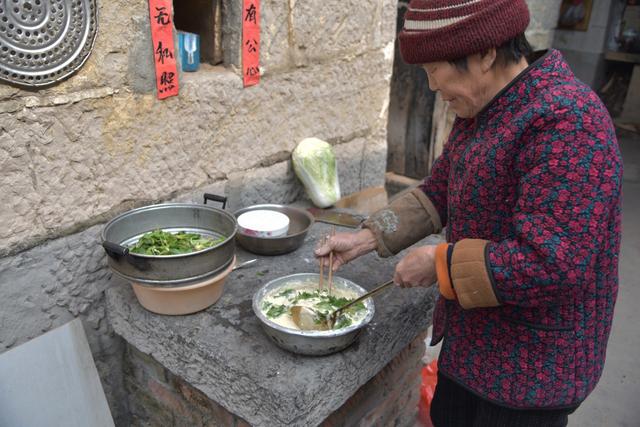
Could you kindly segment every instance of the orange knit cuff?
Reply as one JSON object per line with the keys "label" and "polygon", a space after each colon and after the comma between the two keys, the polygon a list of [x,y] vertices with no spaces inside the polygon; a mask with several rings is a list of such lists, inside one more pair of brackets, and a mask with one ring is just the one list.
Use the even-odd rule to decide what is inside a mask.
{"label": "orange knit cuff", "polygon": [[436,256],[435,260],[437,277],[439,285],[440,292],[445,299],[454,300],[457,298],[451,283],[447,259],[447,255],[449,244],[447,243],[441,243],[436,248]]}

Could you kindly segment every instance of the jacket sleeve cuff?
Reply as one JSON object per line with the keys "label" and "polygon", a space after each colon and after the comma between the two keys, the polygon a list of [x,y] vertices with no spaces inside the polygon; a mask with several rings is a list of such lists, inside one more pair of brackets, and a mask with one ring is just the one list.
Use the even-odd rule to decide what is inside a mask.
{"label": "jacket sleeve cuff", "polygon": [[491,273],[487,266],[486,257],[486,248],[489,242],[485,240],[473,239],[463,239],[455,244],[452,255],[451,264],[451,272],[452,284],[456,294],[459,304],[465,309],[491,307],[495,307],[500,305],[492,282]]}
{"label": "jacket sleeve cuff", "polygon": [[437,277],[440,294],[446,299],[450,300],[454,300],[457,298],[451,282],[448,255],[449,250],[451,245],[447,243],[442,243],[436,246],[436,256],[435,260]]}
{"label": "jacket sleeve cuff", "polygon": [[363,223],[363,227],[371,230],[376,238],[378,256],[387,257],[394,255],[430,234],[439,233],[442,229],[440,217],[435,207],[422,190],[418,188],[394,200],[390,205],[375,213]]}

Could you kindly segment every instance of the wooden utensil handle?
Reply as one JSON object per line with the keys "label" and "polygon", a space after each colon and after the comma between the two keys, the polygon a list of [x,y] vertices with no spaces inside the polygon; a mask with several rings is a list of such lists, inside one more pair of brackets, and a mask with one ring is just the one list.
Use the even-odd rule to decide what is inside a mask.
{"label": "wooden utensil handle", "polygon": [[360,302],[377,294],[388,287],[394,283],[393,279],[392,279],[377,287],[371,291],[366,293],[354,300],[345,305],[334,312],[336,317],[345,310]]}

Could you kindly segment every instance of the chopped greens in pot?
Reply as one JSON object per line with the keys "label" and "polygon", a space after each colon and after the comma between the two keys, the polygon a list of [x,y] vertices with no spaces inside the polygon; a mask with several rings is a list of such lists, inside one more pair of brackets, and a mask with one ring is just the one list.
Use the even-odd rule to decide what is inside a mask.
{"label": "chopped greens in pot", "polygon": [[199,251],[216,245],[224,241],[225,237],[216,238],[212,238],[195,233],[190,233],[182,231],[177,233],[172,233],[161,230],[155,230],[145,234],[133,245],[129,249],[131,253],[149,255],[171,255],[184,254]]}

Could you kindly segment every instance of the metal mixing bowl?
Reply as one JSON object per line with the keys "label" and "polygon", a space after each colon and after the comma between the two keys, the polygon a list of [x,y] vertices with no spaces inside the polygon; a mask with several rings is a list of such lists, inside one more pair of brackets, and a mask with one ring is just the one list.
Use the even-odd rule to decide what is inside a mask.
{"label": "metal mixing bowl", "polygon": [[[319,275],[312,273],[300,273],[277,278],[267,283],[253,295],[253,310],[260,321],[264,330],[271,340],[283,349],[296,353],[306,355],[327,355],[342,350],[350,345],[362,330],[373,318],[375,310],[373,300],[368,298],[364,303],[367,311],[365,318],[360,322],[347,327],[336,330],[322,331],[302,331],[281,326],[266,317],[261,309],[263,298],[272,291],[281,288],[288,286],[293,283],[310,281],[318,283]],[[366,290],[349,280],[333,276],[334,287],[353,291],[360,295],[365,294]]]}
{"label": "metal mixing bowl", "polygon": [[263,204],[247,207],[239,210],[233,213],[236,219],[244,213],[255,210],[271,210],[283,213],[288,216],[290,221],[287,235],[279,237],[259,237],[246,235],[238,231],[236,239],[243,248],[251,252],[262,255],[279,255],[291,252],[300,247],[303,243],[308,231],[314,222],[314,218],[310,213],[303,209],[290,206],[271,204]]}

